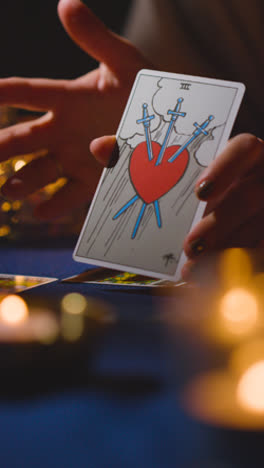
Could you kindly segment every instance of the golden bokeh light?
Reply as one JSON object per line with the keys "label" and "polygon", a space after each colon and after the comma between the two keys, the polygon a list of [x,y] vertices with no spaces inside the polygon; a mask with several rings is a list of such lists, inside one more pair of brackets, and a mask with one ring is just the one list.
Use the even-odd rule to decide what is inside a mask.
{"label": "golden bokeh light", "polygon": [[220,257],[219,266],[220,277],[224,287],[229,288],[236,286],[246,285],[250,281],[252,274],[252,269],[253,271],[251,260],[247,252],[244,249],[236,248],[234,249],[228,249],[223,252]]}
{"label": "golden bokeh light", "polygon": [[224,320],[226,328],[230,331],[235,334],[239,334],[247,332],[252,330],[256,325],[258,317],[258,304],[255,296],[245,289],[243,288],[233,288],[226,293],[220,300],[219,308],[221,315]]}
{"label": "golden bokeh light", "polygon": [[249,368],[255,363],[259,361],[264,361],[264,339],[258,338],[249,341],[235,348],[232,353],[229,360],[229,367],[233,374],[240,377]]}
{"label": "golden bokeh light", "polygon": [[15,277],[15,281],[16,285],[23,285],[25,281],[25,276],[23,275],[16,275]]}
{"label": "golden bokeh light", "polygon": [[4,237],[7,236],[10,232],[11,231],[10,226],[6,225],[2,225],[1,227],[0,225],[0,237]]}
{"label": "golden bokeh light", "polygon": [[22,167],[26,165],[26,162],[24,160],[20,159],[14,162],[14,169],[15,171],[19,171]]}
{"label": "golden bokeh light", "polygon": [[3,202],[1,206],[1,210],[4,212],[6,212],[10,211],[12,207],[11,203],[10,203],[6,201],[7,202]]}
{"label": "golden bokeh light", "polygon": [[64,186],[67,181],[68,180],[64,177],[62,177],[60,178],[54,182],[45,186],[45,191],[48,195],[52,195],[57,191]]}
{"label": "golden bokeh light", "polygon": [[17,200],[13,202],[12,205],[12,210],[16,211],[20,209],[22,205],[22,202],[18,200]]}
{"label": "golden bokeh light", "polygon": [[65,340],[73,342],[78,340],[82,335],[84,330],[84,316],[81,314],[75,314],[75,315],[67,313],[63,313],[61,319],[61,333],[63,337]]}
{"label": "golden bokeh light", "polygon": [[70,314],[82,314],[85,310],[87,305],[87,301],[85,297],[81,294],[77,293],[69,293],[63,297],[61,304],[64,311]]}
{"label": "golden bokeh light", "polygon": [[238,384],[237,391],[237,395],[238,401],[242,407],[248,410],[264,414],[264,360],[261,360],[250,367],[242,376]]}
{"label": "golden bokeh light", "polygon": [[7,176],[5,175],[0,175],[0,188],[7,180]]}
{"label": "golden bokeh light", "polygon": [[64,296],[61,302],[62,313],[61,322],[61,332],[64,339],[68,341],[76,341],[80,338],[83,333],[84,329],[84,313],[86,309],[87,305],[87,300],[82,294],[78,293],[69,293]]}
{"label": "golden bokeh light", "polygon": [[[242,430],[259,430],[263,431],[264,425],[263,411],[262,409],[264,394],[264,360],[263,367],[252,369],[253,373],[244,375],[244,380],[240,381],[226,370],[214,370],[197,376],[184,387],[181,400],[182,404],[187,412],[194,418],[211,425]],[[254,386],[256,385],[262,388],[259,392]]]}
{"label": "golden bokeh light", "polygon": [[37,309],[32,309],[31,322],[32,335],[33,335],[35,339],[44,344],[49,345],[56,341],[59,334],[59,324],[51,310],[47,309]]}
{"label": "golden bokeh light", "polygon": [[257,273],[254,277],[253,281],[254,283],[255,288],[261,290],[261,292],[264,288],[264,273]]}
{"label": "golden bokeh light", "polygon": [[0,304],[0,318],[5,324],[14,326],[24,322],[28,317],[28,308],[26,303],[21,297],[14,295],[9,295],[4,298]]}

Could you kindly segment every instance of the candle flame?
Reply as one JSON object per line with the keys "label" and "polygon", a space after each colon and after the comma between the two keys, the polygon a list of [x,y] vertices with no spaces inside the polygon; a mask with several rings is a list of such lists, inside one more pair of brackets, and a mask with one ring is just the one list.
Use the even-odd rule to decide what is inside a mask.
{"label": "candle flame", "polygon": [[64,311],[71,314],[80,314],[84,312],[86,308],[87,304],[87,300],[86,299],[82,294],[76,293],[69,293],[63,297],[62,302],[61,304]]}
{"label": "candle flame", "polygon": [[225,324],[229,331],[235,334],[242,334],[246,332],[251,330],[256,324],[258,316],[258,306],[256,298],[250,292],[243,288],[233,288],[226,293],[222,298],[220,302],[220,312],[222,316],[225,321]]}
{"label": "candle flame", "polygon": [[245,409],[253,411],[259,413],[264,413],[264,360],[261,360],[250,367],[242,376],[238,384],[237,391],[237,397],[239,402]]}
{"label": "candle flame", "polygon": [[228,249],[223,252],[220,258],[220,262],[219,266],[220,276],[223,283],[227,288],[248,284],[252,276],[252,271],[253,269],[250,257],[244,249],[234,248],[232,249]]}
{"label": "candle flame", "polygon": [[71,342],[78,341],[81,337],[83,333],[84,329],[84,316],[81,314],[73,314],[65,313],[62,315],[61,322],[61,333],[64,339]]}
{"label": "candle flame", "polygon": [[6,324],[15,326],[23,322],[27,319],[28,315],[28,309],[27,305],[24,300],[20,297],[15,295],[7,295],[2,301],[0,305],[0,316],[2,321]]}

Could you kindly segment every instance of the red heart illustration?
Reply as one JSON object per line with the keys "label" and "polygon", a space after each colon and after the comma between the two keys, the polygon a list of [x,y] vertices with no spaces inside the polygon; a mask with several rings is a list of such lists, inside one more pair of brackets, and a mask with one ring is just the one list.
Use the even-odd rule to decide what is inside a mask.
{"label": "red heart illustration", "polygon": [[161,148],[160,144],[156,142],[152,142],[153,159],[149,160],[146,142],[141,142],[134,150],[131,156],[129,168],[130,177],[135,190],[141,198],[146,204],[152,203],[170,191],[179,181],[183,175],[187,167],[189,159],[189,154],[187,149],[184,149],[176,159],[172,163],[168,163],[168,159],[174,154],[175,154],[180,147],[181,146],[175,145],[167,147],[164,153],[162,161],[159,165],[155,165]]}

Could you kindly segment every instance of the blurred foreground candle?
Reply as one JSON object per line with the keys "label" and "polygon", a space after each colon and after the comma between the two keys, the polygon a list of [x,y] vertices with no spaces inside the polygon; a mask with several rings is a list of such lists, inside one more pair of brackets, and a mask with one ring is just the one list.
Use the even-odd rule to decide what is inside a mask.
{"label": "blurred foreground candle", "polygon": [[[239,403],[246,409],[258,413],[262,413],[264,417],[264,360],[263,360],[256,363],[249,368],[242,376],[238,384],[237,389],[237,395]],[[264,421],[263,426],[264,428]]]}
{"label": "blurred foreground candle", "polygon": [[77,341],[82,335],[84,330],[85,322],[83,314],[86,308],[87,303],[86,298],[82,295],[78,293],[69,293],[62,298],[61,305],[62,312],[61,323],[61,329],[62,335],[66,341]]}
{"label": "blurred foreground candle", "polygon": [[76,293],[72,293],[59,297],[49,296],[32,296],[28,293],[23,297],[17,294],[11,294],[0,297],[0,345],[1,357],[0,361],[1,385],[2,391],[4,384],[8,392],[9,385],[13,386],[15,377],[23,373],[22,382],[19,383],[19,389],[24,383],[27,387],[27,379],[31,379],[32,371],[38,382],[51,377],[60,380],[63,374],[67,379],[68,371],[74,371],[79,372],[80,367],[87,365],[95,348],[106,330],[115,320],[114,316],[108,305],[99,300]]}
{"label": "blurred foreground candle", "polygon": [[87,298],[81,294],[77,293],[70,293],[63,296],[60,302],[60,312],[56,310],[55,306],[50,309],[43,300],[43,306],[29,306],[23,298],[15,294],[6,295],[0,299],[0,342],[12,342],[16,343],[29,342],[39,342],[45,344],[50,344],[59,339],[74,342],[87,335],[92,333],[96,329],[105,325],[113,323],[115,317],[109,306],[102,301],[91,298]]}
{"label": "blurred foreground candle", "polygon": [[211,425],[247,430],[264,430],[264,262],[260,252],[253,253],[240,249],[230,249],[201,265],[192,287],[180,302],[176,290],[170,300],[170,304],[165,315],[172,343],[172,350],[177,357],[174,365],[177,369],[177,390],[184,408],[194,417]]}
{"label": "blurred foreground candle", "polygon": [[62,336],[66,341],[73,342],[79,340],[85,331],[85,325],[88,321],[91,332],[94,326],[101,324],[101,326],[114,322],[115,318],[114,315],[109,305],[97,299],[87,298],[81,294],[72,292],[74,293],[69,293],[64,296],[61,301],[61,332]]}
{"label": "blurred foreground candle", "polygon": [[8,295],[3,298],[0,304],[0,342],[15,342],[19,343],[26,342],[34,342],[49,343],[56,339],[59,331],[58,323],[51,311],[46,309],[32,309],[30,315],[27,304],[20,296],[14,295]]}
{"label": "blurred foreground candle", "polygon": [[[181,307],[182,313],[175,313],[175,305],[172,291],[171,307],[168,313],[168,321],[189,331],[201,336],[203,340],[209,341],[215,346],[229,348],[235,346],[257,334],[264,329],[264,275],[254,272],[250,256],[247,252],[241,249],[230,249],[211,261],[213,265],[213,272],[211,263],[205,263],[199,271],[199,275],[193,288],[189,288],[188,294],[184,299],[183,307]],[[175,302],[179,301],[176,293]]]}
{"label": "blurred foreground candle", "polygon": [[28,308],[24,300],[18,296],[14,295],[9,295],[3,299],[0,305],[0,315],[3,323],[10,325],[16,325],[25,321],[28,317]]}
{"label": "blurred foreground candle", "polygon": [[250,330],[256,325],[258,316],[258,306],[256,298],[247,289],[237,288],[230,289],[221,299],[219,306],[222,317],[228,330],[235,334],[240,334],[246,332]]}
{"label": "blurred foreground candle", "polygon": [[[228,366],[224,370],[211,371],[200,375],[192,380],[186,387],[183,392],[183,405],[188,412],[197,418],[209,424],[244,430],[264,430],[264,339],[263,342],[253,342],[240,349],[235,351],[231,358]],[[255,354],[255,362],[249,365],[249,362],[253,360]],[[248,351],[250,356],[245,356]]]}

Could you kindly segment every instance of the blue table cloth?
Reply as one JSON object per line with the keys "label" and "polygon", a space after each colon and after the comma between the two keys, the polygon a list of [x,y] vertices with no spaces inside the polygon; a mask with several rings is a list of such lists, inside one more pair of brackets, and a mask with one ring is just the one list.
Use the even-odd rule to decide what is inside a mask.
{"label": "blue table cloth", "polygon": [[[262,433],[249,433],[214,428],[194,420],[184,412],[177,397],[177,379],[181,381],[181,372],[184,367],[183,355],[180,342],[176,359],[172,354],[162,322],[156,319],[160,306],[166,303],[166,295],[159,297],[149,292],[127,291],[120,288],[110,288],[93,285],[62,283],[58,281],[42,287],[41,292],[45,297],[59,296],[74,290],[95,298],[99,297],[114,307],[118,318],[113,326],[106,333],[90,356],[82,356],[83,364],[77,372],[69,366],[67,377],[58,386],[58,379],[43,382],[43,392],[38,386],[36,391],[20,392],[22,369],[17,377],[16,370],[9,386],[15,385],[15,391],[9,395],[2,394],[0,382],[0,468],[237,468],[262,468],[264,464],[263,444],[264,437]],[[1,273],[12,273],[56,277],[61,279],[84,271],[88,266],[72,261],[72,248],[37,248],[5,246],[0,251]],[[31,290],[32,297],[40,293],[40,287]],[[196,356],[195,345],[189,352]],[[34,374],[29,377],[34,381]]]}

